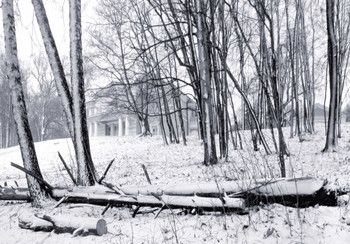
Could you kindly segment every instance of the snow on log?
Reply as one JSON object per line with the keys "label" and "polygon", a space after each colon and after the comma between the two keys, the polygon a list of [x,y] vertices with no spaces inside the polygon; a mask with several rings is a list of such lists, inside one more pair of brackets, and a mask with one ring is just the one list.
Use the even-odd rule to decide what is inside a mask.
{"label": "snow on log", "polygon": [[[304,200],[306,201],[305,206],[319,202],[321,205],[323,198],[327,200],[325,203],[329,205],[335,204],[333,200],[334,196],[328,192],[323,188],[327,181],[308,177],[302,178],[279,179],[269,180],[254,180],[236,181],[212,182],[170,185],[150,185],[137,187],[133,186],[124,186],[121,190],[127,195],[119,195],[104,186],[100,185],[89,187],[74,187],[69,189],[65,188],[60,189],[55,187],[52,191],[52,198],[59,199],[65,198],[64,202],[77,203],[86,203],[102,205],[114,204],[159,207],[165,205],[172,208],[187,208],[198,207],[209,210],[213,210],[224,207],[234,209],[243,209],[246,205],[259,204],[261,197],[273,199],[267,202],[275,202],[294,206],[297,201],[300,207],[299,200],[301,196],[307,196]],[[25,189],[22,189],[19,196],[13,198],[27,200]],[[15,189],[7,188],[1,188],[0,192],[16,192]],[[8,200],[15,200],[7,197]]]}
{"label": "snow on log", "polygon": [[107,233],[107,225],[105,220],[104,219],[96,218],[92,218],[74,217],[62,215],[47,215],[43,215],[39,217],[41,218],[52,223],[53,224],[55,229],[59,231],[66,232],[73,232],[73,234],[77,234],[77,233],[81,232],[99,235],[100,236]]}
{"label": "snow on log", "polygon": [[255,189],[251,190],[250,193],[259,194],[257,195],[273,196],[296,195],[310,195],[314,194],[326,185],[326,181],[309,177],[303,177],[301,178],[293,178],[276,180],[276,181],[261,185]]}
{"label": "snow on log", "polygon": [[23,228],[24,229],[28,229],[36,231],[51,231],[55,228],[54,227],[52,223],[42,219],[38,218],[33,214],[31,213],[26,212],[19,215],[18,220],[19,227]]}
{"label": "snow on log", "polygon": [[28,188],[11,188],[5,187],[7,188],[0,188],[0,200],[4,200],[19,201],[26,201],[30,200],[30,196],[29,193]]}
{"label": "snow on log", "polygon": [[211,210],[226,208],[231,209],[245,209],[245,200],[240,198],[232,198],[224,197],[223,201],[218,198],[213,198],[193,196],[168,196],[170,195],[152,196],[141,195],[135,196],[127,196],[119,195],[112,193],[103,193],[105,194],[95,193],[69,192],[65,194],[68,197],[67,202],[84,203],[89,203],[93,204],[106,205],[109,203],[117,204],[134,205],[140,206],[161,207],[164,205],[170,208],[201,208]]}
{"label": "snow on log", "polygon": [[[75,187],[69,190],[65,189],[60,189],[54,188],[52,191],[53,198],[58,199],[66,198],[64,202],[75,203],[87,203],[101,205],[106,205],[110,203],[114,204],[131,205],[146,206],[161,207],[164,205],[171,208],[192,208],[196,207],[211,210],[221,208],[223,207],[231,209],[245,209],[245,200],[238,198],[232,198],[224,197],[222,202],[221,198],[216,198],[193,196],[182,196],[158,195],[154,196],[150,195],[119,195],[102,186],[94,187]],[[24,200],[29,200],[29,198],[25,198]]]}
{"label": "snow on log", "polygon": [[63,215],[48,215],[44,214],[42,215],[38,214],[34,215],[29,213],[20,215],[18,221],[21,228],[34,230],[35,231],[50,231],[54,230],[58,232],[66,232],[73,233],[73,235],[77,235],[81,233],[88,234],[94,234],[100,236],[107,233],[107,225],[104,219],[85,217],[74,217]]}
{"label": "snow on log", "polygon": [[203,195],[213,195],[225,193],[228,194],[236,194],[248,192],[253,193],[273,196],[290,195],[309,195],[313,194],[324,186],[326,182],[325,180],[317,179],[310,177],[305,177],[301,178],[291,178],[287,179],[283,178],[275,179],[265,179],[233,181],[192,183],[171,185],[157,185],[135,186],[125,186],[120,189],[127,195],[135,195],[139,194],[146,195],[154,195],[152,194],[161,195],[163,194],[168,195],[180,195],[184,196]]}
{"label": "snow on log", "polygon": [[164,194],[169,195],[187,196],[202,195],[220,194],[224,192],[229,193],[234,193],[244,191],[255,188],[264,184],[268,180],[245,180],[241,181],[236,181],[214,182],[185,183],[184,184],[180,183],[175,185],[156,185],[134,186],[124,186],[120,189],[127,195],[136,195],[140,194],[145,195],[154,195],[152,194],[160,195]]}

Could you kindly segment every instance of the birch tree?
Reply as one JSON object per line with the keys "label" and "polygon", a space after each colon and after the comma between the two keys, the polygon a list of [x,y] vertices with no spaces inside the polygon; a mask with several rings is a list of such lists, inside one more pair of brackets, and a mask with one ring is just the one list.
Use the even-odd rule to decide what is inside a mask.
{"label": "birch tree", "polygon": [[87,184],[89,182],[91,185],[95,181],[94,177],[95,171],[91,158],[86,115],[85,97],[84,78],[83,64],[82,47],[81,17],[81,0],[70,0],[69,3],[70,49],[71,76],[72,92],[73,102],[74,134],[76,146],[76,154],[78,170],[78,182],[83,185]]}
{"label": "birch tree", "polygon": [[[17,134],[23,162],[25,168],[37,176],[42,178],[42,175],[39,166],[32,136],[29,125],[26,106],[21,78],[17,53],[17,46],[14,14],[13,5],[13,0],[2,0],[2,6],[3,24],[5,45],[7,78],[9,83],[14,120],[16,125]],[[46,192],[44,186],[36,179],[26,173],[28,187],[32,198],[32,205],[35,207],[41,207],[41,201],[46,198]]]}
{"label": "birch tree", "polygon": [[77,181],[79,185],[93,185],[96,181],[96,171],[92,161],[91,156],[86,119],[83,71],[82,55],[81,36],[81,1],[69,1],[70,31],[70,39],[71,75],[72,91],[70,91],[63,67],[51,30],[44,5],[42,0],[32,0],[34,10],[49,61],[55,80],[57,91],[61,99],[65,115],[66,116],[70,135],[73,141],[78,170]]}

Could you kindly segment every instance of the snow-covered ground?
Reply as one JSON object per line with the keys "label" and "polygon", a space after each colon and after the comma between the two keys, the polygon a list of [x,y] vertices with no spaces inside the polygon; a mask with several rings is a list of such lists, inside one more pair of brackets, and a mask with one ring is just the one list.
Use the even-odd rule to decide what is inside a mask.
{"label": "snow-covered ground", "polygon": [[[290,208],[277,204],[252,208],[247,215],[208,213],[201,215],[177,215],[168,210],[164,211],[154,220],[154,214],[140,214],[132,218],[132,210],[125,208],[111,208],[104,216],[107,222],[108,234],[100,237],[96,236],[73,237],[69,234],[46,233],[20,229],[18,225],[18,216],[23,212],[34,211],[28,203],[0,202],[0,243],[335,243],[350,243],[350,210],[349,206],[329,207],[319,206],[302,209]],[[122,185],[143,185],[148,184],[140,164],[145,164],[153,184],[211,181],[215,180],[279,177],[277,154],[265,156],[262,146],[259,152],[253,152],[248,131],[243,142],[244,150],[229,150],[229,163],[222,162],[213,167],[202,166],[203,150],[200,141],[196,138],[189,138],[188,146],[176,145],[164,146],[160,137],[145,138],[125,137],[99,137],[91,138],[91,147],[94,162],[100,174],[104,171],[111,159],[116,159],[106,178],[107,182]],[[285,130],[286,139],[291,155],[287,160],[287,177],[312,176],[327,179],[329,188],[350,191],[350,124],[344,124],[342,137],[339,142],[339,149],[337,153],[321,153],[325,140],[324,125],[318,125],[316,134],[304,135],[305,141],[299,144],[298,138],[288,139],[289,127]],[[57,155],[58,150],[68,162],[72,162],[73,149],[69,139],[62,139],[36,143],[37,154],[44,177],[51,185],[66,186],[72,184]],[[10,166],[10,162],[22,164],[19,147],[0,149],[0,185],[16,186],[15,181],[21,186],[26,186],[24,174],[18,170]],[[94,216],[99,217],[104,208],[98,206],[64,204],[53,210],[48,207],[41,211],[79,216]],[[271,135],[266,131],[268,138]],[[179,213],[180,209],[173,212]]]}

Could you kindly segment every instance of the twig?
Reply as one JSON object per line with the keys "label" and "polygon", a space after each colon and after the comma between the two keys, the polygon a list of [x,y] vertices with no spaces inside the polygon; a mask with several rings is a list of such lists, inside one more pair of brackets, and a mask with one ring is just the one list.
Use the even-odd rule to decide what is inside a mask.
{"label": "twig", "polygon": [[163,210],[167,208],[166,205],[163,205],[158,211],[155,216],[154,219],[156,219]]}
{"label": "twig", "polygon": [[142,206],[137,206],[132,215],[132,218],[136,218],[135,217],[139,211],[139,210],[141,207]]}
{"label": "twig", "polygon": [[68,199],[68,196],[65,196],[61,198],[53,208],[53,209],[58,207],[60,205],[66,200]]}
{"label": "twig", "polygon": [[102,181],[101,184],[110,189],[116,193],[122,195],[126,195],[120,188],[116,186],[111,184],[104,181]]}
{"label": "twig", "polygon": [[106,176],[106,175],[108,172],[110,168],[115,160],[114,158],[113,160],[111,160],[104,173],[98,181],[98,182],[100,185],[102,181]]}
{"label": "twig", "polygon": [[65,168],[68,173],[68,175],[69,175],[71,179],[75,186],[76,185],[77,185],[76,181],[73,176],[70,169],[61,155],[59,151],[58,154],[58,155]]}
{"label": "twig", "polygon": [[20,170],[33,177],[43,184],[50,190],[54,189],[53,188],[50,184],[46,182],[43,178],[38,176],[30,171],[19,165],[12,162],[11,161],[11,166],[12,166]]}
{"label": "twig", "polygon": [[173,211],[168,205],[162,198],[163,197],[159,196],[152,192],[151,195],[153,196],[161,202],[162,202],[162,207],[158,214],[163,210],[163,206],[165,208],[171,209],[169,210],[173,213],[171,214],[175,214]]}
{"label": "twig", "polygon": [[141,164],[142,167],[146,177],[149,184],[152,185],[150,178],[145,165],[143,164]]}
{"label": "twig", "polygon": [[104,210],[102,211],[101,215],[104,215],[107,210],[112,207],[112,203],[108,203]]}

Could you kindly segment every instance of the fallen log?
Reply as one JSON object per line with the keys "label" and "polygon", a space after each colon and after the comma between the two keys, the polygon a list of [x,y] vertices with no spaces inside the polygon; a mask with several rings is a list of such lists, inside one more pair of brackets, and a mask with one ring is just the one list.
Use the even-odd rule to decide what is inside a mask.
{"label": "fallen log", "polygon": [[[67,198],[66,202],[77,203],[87,203],[99,205],[106,205],[109,203],[116,205],[133,205],[140,206],[161,207],[165,205],[169,208],[200,208],[206,210],[220,210],[224,208],[227,209],[243,209],[246,207],[244,199],[238,198],[234,198],[224,197],[222,202],[219,198],[215,198],[192,196],[173,196],[165,195],[154,197],[156,196],[146,196],[142,195],[134,196],[129,195],[124,196],[111,193],[103,193],[105,194],[93,193],[69,192],[65,194]],[[55,191],[52,192],[55,194]]]}
{"label": "fallen log", "polygon": [[18,220],[19,227],[23,228],[24,229],[28,229],[36,231],[51,231],[55,228],[54,227],[52,223],[45,220],[39,218],[34,215],[35,214],[29,213],[23,213],[19,215]]}
{"label": "fallen log", "polygon": [[280,179],[273,182],[269,182],[249,191],[250,192],[258,195],[273,196],[296,195],[310,195],[314,194],[326,185],[327,181],[325,180],[317,179],[310,177],[301,177],[303,178],[298,178]]}
{"label": "fallen log", "polygon": [[124,186],[120,189],[127,195],[136,195],[140,194],[145,195],[160,195],[164,194],[169,195],[174,195],[191,196],[195,195],[204,196],[214,196],[221,195],[224,193],[233,197],[238,194],[241,194],[247,192],[257,194],[273,196],[292,195],[311,195],[322,188],[326,184],[326,180],[317,179],[310,177],[305,177],[301,178],[291,178],[287,179],[283,178],[268,180],[266,179],[233,181],[215,182],[209,182],[193,183],[170,185],[156,185],[134,186]]}
{"label": "fallen log", "polygon": [[[190,183],[171,185],[156,185],[134,186],[124,186],[119,189],[126,195],[144,195],[148,196],[153,195],[190,196],[214,196],[221,195],[224,193],[232,197],[234,197],[243,193],[247,192],[258,195],[274,196],[293,195],[311,195],[321,189],[326,184],[325,180],[308,177],[301,178],[297,178],[266,180],[262,179],[256,180],[228,181],[220,182],[212,182]],[[53,190],[53,197],[62,198],[66,192],[104,193],[107,192],[113,193],[110,188],[99,185],[91,187],[55,188]],[[0,188],[0,200],[17,200],[10,198],[13,196],[14,198],[18,197],[21,200],[28,200],[28,197],[26,197],[29,193],[27,188]]]}
{"label": "fallen log", "polygon": [[[52,191],[52,197],[57,200],[63,200],[67,203],[86,203],[105,206],[111,203],[114,205],[131,205],[142,206],[161,207],[165,205],[170,208],[200,208],[208,210],[215,210],[224,208],[231,209],[245,209],[245,201],[240,198],[234,198],[224,197],[223,200],[216,198],[193,196],[171,196],[163,194],[164,195],[139,195],[135,196],[131,195],[119,195],[112,192],[108,188],[101,186],[95,186],[93,187],[75,187],[71,189],[60,189],[54,188]],[[27,197],[23,197],[23,200],[30,200],[29,195]]]}
{"label": "fallen log", "polygon": [[5,187],[7,188],[0,188],[0,200],[4,200],[19,201],[26,201],[30,200],[30,195],[28,189],[28,188],[12,188]]}
{"label": "fallen log", "polygon": [[[256,180],[212,182],[171,185],[150,185],[137,187],[133,186],[125,186],[120,189],[126,195],[121,195],[117,194],[109,188],[99,185],[91,187],[76,187],[69,189],[65,188],[61,189],[55,188],[52,191],[52,197],[59,200],[64,198],[64,202],[85,203],[96,204],[105,206],[109,204],[118,205],[133,205],[140,206],[161,207],[166,204],[173,208],[190,208],[197,207],[209,210],[221,208],[241,209],[247,206],[256,205],[261,202],[274,203],[279,203],[291,206],[305,206],[314,205],[318,203],[330,206],[336,205],[336,200],[335,193],[331,194],[323,188],[327,181],[308,177],[299,178],[266,180]],[[24,194],[23,189],[21,193],[23,200],[29,199]],[[300,203],[305,200],[305,204]]]}
{"label": "fallen log", "polygon": [[61,233],[67,232],[71,233],[75,236],[82,233],[85,234],[94,234],[100,236],[107,233],[107,225],[105,219],[93,218],[74,217],[63,215],[50,215],[42,214],[44,215],[36,214],[37,215],[29,214],[23,214],[19,216],[19,225],[21,228],[34,230],[35,231],[50,231],[54,230]]}

